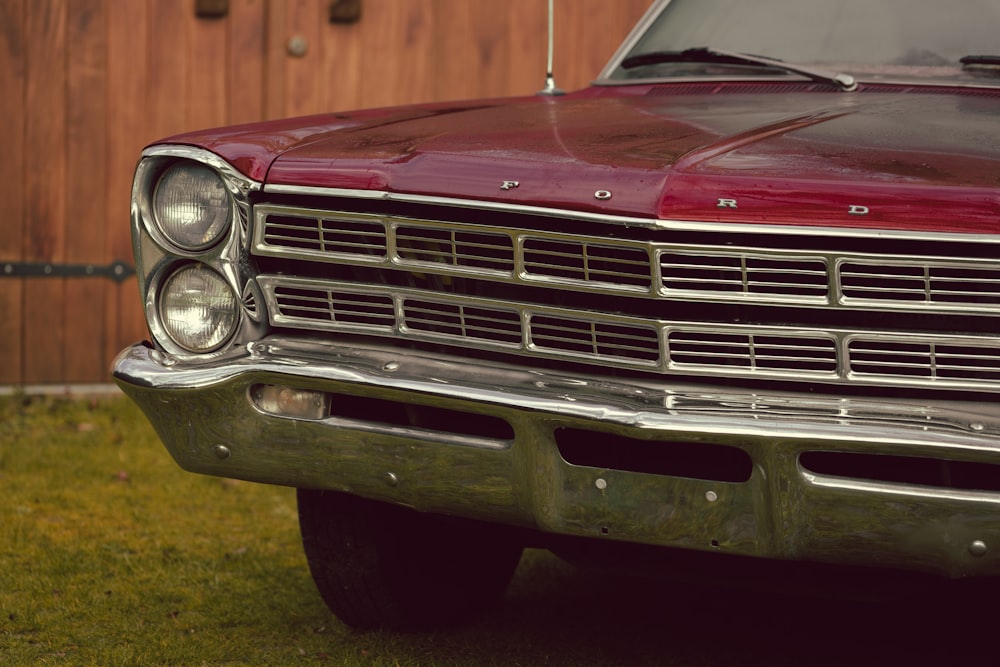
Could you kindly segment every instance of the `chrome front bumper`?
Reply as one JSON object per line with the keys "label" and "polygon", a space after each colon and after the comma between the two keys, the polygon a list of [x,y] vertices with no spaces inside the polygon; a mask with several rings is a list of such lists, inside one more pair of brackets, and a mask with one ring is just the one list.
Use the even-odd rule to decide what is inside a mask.
{"label": "chrome front bumper", "polygon": [[[290,486],[336,489],[424,510],[465,516],[558,534],[771,558],[885,566],[955,576],[1000,574],[1000,493],[821,474],[802,465],[804,452],[876,454],[991,466],[1000,463],[1000,407],[994,403],[860,399],[623,380],[610,381],[400,351],[386,347],[325,345],[293,338],[268,338],[234,355],[200,363],[185,362],[136,344],[117,358],[113,375],[125,393],[143,409],[178,464],[194,472]],[[511,437],[495,437],[344,416],[305,419],[269,414],[256,405],[253,391],[263,384],[322,392],[332,401],[355,396],[419,410],[446,409],[472,423],[479,419],[509,424]],[[706,470],[689,476],[627,466],[568,463],[556,439],[588,432],[599,451],[628,441],[647,451],[734,451],[747,460],[745,480],[714,474],[709,453]]]}

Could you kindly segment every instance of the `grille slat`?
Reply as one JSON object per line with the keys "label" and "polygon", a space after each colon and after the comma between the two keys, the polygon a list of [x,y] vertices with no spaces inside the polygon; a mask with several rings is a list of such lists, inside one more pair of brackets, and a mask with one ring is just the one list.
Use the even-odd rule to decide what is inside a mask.
{"label": "grille slat", "polygon": [[391,330],[395,322],[392,299],[385,296],[345,292],[339,290],[293,287],[278,287],[273,291],[274,317],[278,320],[285,319],[291,321],[310,322],[318,324],[361,326],[379,329]]}
{"label": "grille slat", "polygon": [[852,306],[858,305],[896,302],[913,304],[918,303],[927,308],[955,309],[966,306],[974,306],[995,310],[1000,308],[1000,268],[992,266],[954,260],[946,263],[934,258],[920,263],[902,264],[886,258],[879,261],[861,262],[856,260],[843,262],[839,270],[844,302]]}
{"label": "grille slat", "polygon": [[402,261],[437,265],[444,264],[461,268],[494,270],[507,274],[512,273],[514,266],[513,240],[507,235],[496,233],[468,232],[455,229],[444,229],[399,225],[389,228],[395,239],[396,256]]}
{"label": "grille slat", "polygon": [[796,370],[807,372],[829,374],[837,369],[837,355],[834,340],[804,337],[794,338],[770,335],[742,334],[730,334],[708,331],[685,332],[677,331],[669,334],[670,357],[675,367],[682,368],[686,366],[695,367],[736,366],[754,370]]}
{"label": "grille slat", "polygon": [[354,256],[359,255],[381,257],[386,256],[386,237],[384,226],[376,221],[322,218],[319,214],[309,217],[302,217],[287,215],[277,215],[270,219],[267,229],[263,237],[266,243],[273,246],[290,248],[322,254]]}
{"label": "grille slat", "polygon": [[995,382],[1000,380],[1000,343],[989,345],[961,345],[928,343],[923,345],[901,344],[894,346],[882,341],[855,341],[850,344],[852,372],[859,374],[893,376],[908,376],[939,380],[962,380],[968,382]]}
{"label": "grille slat", "polygon": [[573,282],[615,285],[626,287],[640,287],[648,290],[652,283],[651,268],[648,252],[642,248],[623,246],[616,247],[596,242],[536,238],[531,236],[525,236],[522,249],[524,269],[528,275],[549,278],[562,278]]}
{"label": "grille slat", "polygon": [[516,311],[504,310],[485,310],[460,304],[441,303],[409,298],[403,300],[403,330],[435,334],[470,341],[486,341],[507,345],[519,345],[521,340],[520,316]]}
{"label": "grille slat", "polygon": [[743,298],[755,299],[764,297],[807,300],[819,304],[827,303],[829,291],[826,262],[823,258],[771,257],[749,252],[739,255],[717,252],[706,252],[691,249],[683,252],[662,252],[660,258],[663,285],[668,294],[672,293],[689,298],[701,294],[707,296],[711,295],[723,300],[737,295]]}
{"label": "grille slat", "polygon": [[635,327],[583,320],[560,319],[542,316],[532,316],[529,324],[530,338],[533,347],[540,350],[569,351],[589,355],[595,358],[611,358],[655,362],[659,360],[660,346],[656,329]]}

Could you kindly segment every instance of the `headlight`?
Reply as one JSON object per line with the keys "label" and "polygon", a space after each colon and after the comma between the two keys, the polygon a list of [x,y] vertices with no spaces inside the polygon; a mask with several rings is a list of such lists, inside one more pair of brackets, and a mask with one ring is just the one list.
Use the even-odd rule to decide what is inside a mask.
{"label": "headlight", "polygon": [[183,250],[194,251],[204,250],[215,244],[229,229],[232,209],[229,195],[221,178],[213,169],[193,162],[181,162],[170,167],[161,176],[156,186],[153,198],[153,214],[157,227],[166,239]]}
{"label": "headlight", "polygon": [[191,264],[178,270],[167,278],[162,287],[159,297],[159,316],[163,329],[177,345],[191,352],[208,352],[217,348],[230,338],[238,321],[238,299],[220,274],[203,265]]}

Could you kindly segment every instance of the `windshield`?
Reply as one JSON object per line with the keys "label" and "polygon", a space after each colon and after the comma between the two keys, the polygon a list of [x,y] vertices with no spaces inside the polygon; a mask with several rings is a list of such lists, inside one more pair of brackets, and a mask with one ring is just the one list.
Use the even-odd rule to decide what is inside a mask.
{"label": "windshield", "polygon": [[640,79],[682,77],[775,75],[774,71],[710,59],[705,62],[692,62],[690,58],[634,58],[639,55],[659,53],[672,54],[698,49],[747,54],[852,74],[860,79],[934,78],[954,81],[979,79],[994,85],[1000,82],[1000,68],[988,59],[961,59],[968,56],[1000,55],[1000,0],[671,0],[609,75],[613,79]]}

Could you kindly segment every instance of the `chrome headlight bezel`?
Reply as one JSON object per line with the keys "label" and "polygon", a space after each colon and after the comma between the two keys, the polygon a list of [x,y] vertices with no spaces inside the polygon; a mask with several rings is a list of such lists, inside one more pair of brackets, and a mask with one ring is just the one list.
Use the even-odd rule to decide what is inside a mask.
{"label": "chrome headlight bezel", "polygon": [[[147,316],[155,337],[171,353],[204,354],[214,352],[225,346],[239,329],[241,318],[241,299],[224,276],[208,265],[198,262],[181,262],[162,268],[151,285],[147,307]],[[185,333],[179,325],[184,318],[168,311],[172,307],[177,308],[202,309],[207,312],[196,320],[203,330],[200,334],[191,332]],[[191,282],[202,281],[198,289],[193,289],[191,285],[185,290],[174,291],[178,283],[186,275]],[[194,277],[190,277],[193,272],[198,274]],[[199,335],[204,342],[198,342]]]}
{"label": "chrome headlight bezel", "polygon": [[[257,293],[251,268],[247,261],[251,193],[261,190],[263,184],[251,179],[211,151],[187,145],[161,144],[146,148],[137,166],[132,187],[131,215],[133,243],[139,289],[151,338],[157,348],[172,356],[186,359],[213,358],[260,335],[262,323],[254,304]],[[216,274],[229,288],[236,309],[235,322],[226,319],[226,333],[206,344],[192,344],[171,330],[161,303],[165,283],[185,265],[203,264]],[[207,241],[202,238],[193,243],[171,237],[155,217],[156,190],[164,175],[178,167],[190,167],[212,171],[225,189],[226,223]]]}
{"label": "chrome headlight bezel", "polygon": [[151,221],[162,239],[172,246],[185,252],[199,253],[214,247],[231,231],[235,215],[232,197],[218,171],[202,163],[188,160],[176,160],[166,165],[156,178],[149,199]]}
{"label": "chrome headlight bezel", "polygon": [[[132,204],[133,236],[135,243],[144,238],[154,244],[163,254],[196,259],[210,263],[215,259],[231,255],[235,245],[242,240],[241,232],[245,231],[249,214],[249,193],[262,189],[262,184],[248,178],[218,156],[204,149],[174,145],[158,145],[146,149],[136,168],[132,189]],[[224,188],[228,205],[226,219],[227,223],[211,241],[198,243],[186,243],[181,239],[172,238],[158,219],[156,208],[156,194],[164,176],[176,169],[185,167],[211,171]]]}

